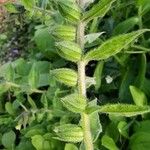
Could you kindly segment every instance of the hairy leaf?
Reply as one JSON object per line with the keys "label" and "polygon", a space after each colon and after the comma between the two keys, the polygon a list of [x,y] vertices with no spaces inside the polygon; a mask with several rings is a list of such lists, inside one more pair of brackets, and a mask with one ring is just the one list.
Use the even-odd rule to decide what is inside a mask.
{"label": "hairy leaf", "polygon": [[92,7],[89,11],[85,12],[85,14],[83,16],[83,20],[87,22],[95,18],[96,17],[103,17],[107,12],[110,8],[113,2],[117,0],[102,0],[100,1]]}
{"label": "hairy leaf", "polygon": [[97,111],[101,113],[111,114],[119,116],[124,116],[129,117],[139,115],[150,112],[150,107],[148,106],[139,106],[128,104],[108,104],[101,106],[91,107],[87,108],[87,112],[90,113]]}
{"label": "hairy leaf", "polygon": [[144,29],[142,30],[135,31],[127,34],[125,34],[114,37],[113,38],[108,40],[105,42],[99,47],[93,50],[92,50],[85,55],[85,60],[89,61],[92,60],[101,60],[106,59],[118,53],[123,49],[127,47],[131,42],[135,41],[136,38],[145,32],[149,30]]}

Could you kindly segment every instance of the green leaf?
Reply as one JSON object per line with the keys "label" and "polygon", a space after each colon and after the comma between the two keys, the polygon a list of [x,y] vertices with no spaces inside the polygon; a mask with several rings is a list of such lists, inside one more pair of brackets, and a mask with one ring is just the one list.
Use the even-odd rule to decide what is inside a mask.
{"label": "green leaf", "polygon": [[94,73],[94,77],[96,82],[95,86],[95,90],[98,91],[98,90],[101,86],[102,73],[103,71],[104,65],[104,61],[100,61],[97,65],[95,70]]}
{"label": "green leaf", "polygon": [[[150,5],[149,0],[137,0],[137,5],[139,8],[140,10],[141,9],[140,15],[142,15],[142,16],[150,11]],[[140,8],[140,7],[141,7],[142,8]]]}
{"label": "green leaf", "polygon": [[101,32],[99,33],[91,33],[85,36],[85,43],[89,43],[89,44],[93,42],[103,34],[105,32]]}
{"label": "green leaf", "polygon": [[89,11],[85,12],[85,14],[83,16],[83,20],[87,22],[88,22],[96,17],[101,17],[102,18],[110,9],[113,2],[117,0],[102,0],[100,1],[92,7]]}
{"label": "green leaf", "polygon": [[122,135],[126,138],[128,138],[129,137],[128,132],[128,127],[129,129],[128,123],[124,121],[120,121],[118,125],[118,129],[121,135]]}
{"label": "green leaf", "polygon": [[66,124],[62,125],[57,127],[56,126],[54,130],[57,136],[58,137],[54,137],[54,138],[59,140],[62,141],[71,142],[75,143],[80,142],[83,140],[83,132],[82,128],[74,124]]}
{"label": "green leaf", "polygon": [[99,47],[93,50],[92,50],[86,54],[84,59],[88,61],[93,60],[101,60],[106,59],[118,53],[123,49],[127,47],[128,45],[134,41],[135,41],[136,38],[142,34],[147,31],[148,31],[150,30],[142,29],[144,30],[140,30],[132,32],[127,34],[123,34],[112,38],[113,39],[110,39],[105,42]]}
{"label": "green leaf", "polygon": [[135,81],[135,86],[140,89],[142,89],[142,86],[144,82],[147,69],[147,61],[146,54],[141,54],[138,58],[138,65],[137,63],[138,67],[138,74]]}
{"label": "green leaf", "polygon": [[15,110],[13,108],[12,103],[8,102],[5,104],[5,108],[7,112],[11,115],[14,115],[15,114]]}
{"label": "green leaf", "polygon": [[33,109],[37,109],[37,107],[35,103],[32,98],[28,95],[28,101],[32,108]]}
{"label": "green leaf", "polygon": [[109,150],[119,150],[115,143],[113,139],[107,135],[104,135],[102,138],[102,145],[108,149]]}
{"label": "green leaf", "polygon": [[[5,82],[1,84],[0,85],[0,96],[1,96],[10,89],[10,85],[5,84]],[[1,105],[0,108],[2,107]]]}
{"label": "green leaf", "polygon": [[130,149],[133,150],[148,150],[150,146],[150,133],[144,132],[138,132],[134,134],[133,134],[130,139],[130,143],[129,146],[130,144]]}
{"label": "green leaf", "polygon": [[142,91],[136,87],[134,86],[130,86],[130,91],[132,95],[134,103],[138,106],[143,106],[147,104],[147,98],[143,91]]}
{"label": "green leaf", "polygon": [[21,140],[19,144],[15,149],[16,150],[35,150],[35,149],[30,141],[26,139],[22,139],[24,140]]}
{"label": "green leaf", "polygon": [[35,127],[33,128],[28,131],[27,132],[25,135],[26,138],[28,138],[32,137],[36,135],[43,135],[44,133],[44,128],[43,130],[40,126],[39,128]]}
{"label": "green leaf", "polygon": [[13,64],[15,67],[15,71],[18,75],[23,76],[27,76],[28,75],[30,70],[32,66],[31,67],[31,63],[26,62],[23,58],[21,58],[17,59],[17,60],[13,62]]}
{"label": "green leaf", "polygon": [[4,6],[7,11],[11,13],[18,13],[18,12],[14,4],[8,3],[7,2]]}
{"label": "green leaf", "polygon": [[33,39],[35,42],[39,51],[47,58],[49,59],[54,58],[56,58],[57,55],[54,44],[55,43],[53,38],[52,35],[49,34],[49,28],[45,27],[41,28],[40,28],[35,31],[35,34]]}
{"label": "green leaf", "polygon": [[48,109],[48,99],[45,93],[43,95],[42,93],[41,99],[42,100],[40,100],[43,105],[44,108],[47,109]]}
{"label": "green leaf", "polygon": [[6,125],[12,122],[12,118],[10,117],[2,117],[1,115],[0,120],[0,125]]}
{"label": "green leaf", "polygon": [[64,107],[65,107],[69,110],[75,113],[80,113],[84,111],[86,107],[87,103],[86,105],[86,99],[78,94],[73,94],[69,95],[61,99],[62,104],[63,102]]}
{"label": "green leaf", "polygon": [[37,122],[41,122],[44,118],[46,113],[44,110],[41,110],[36,114]]}
{"label": "green leaf", "polygon": [[52,75],[54,75],[54,76],[56,79],[58,81],[69,86],[76,86],[77,82],[77,72],[73,71],[75,70],[64,68],[60,68],[62,69],[56,69],[51,71]]}
{"label": "green leaf", "polygon": [[[9,64],[6,68],[6,72],[4,73],[5,75],[4,79],[5,77],[7,81],[12,81],[10,82],[14,81],[15,76],[15,72],[14,68],[12,64]],[[7,67],[8,67],[8,68],[7,69]]]}
{"label": "green leaf", "polygon": [[120,101],[126,103],[130,103],[132,102],[132,98],[130,93],[129,86],[134,83],[135,79],[134,71],[135,71],[133,66],[132,64],[128,64],[127,68],[122,72],[121,83],[119,89],[119,97]]}
{"label": "green leaf", "polygon": [[29,0],[31,1],[27,0],[21,0],[21,2],[25,8],[26,9],[31,11],[35,5],[35,0]]}
{"label": "green leaf", "polygon": [[133,17],[129,18],[126,20],[118,24],[113,31],[113,35],[118,35],[119,34],[126,33],[130,30],[136,25],[139,23],[139,18],[137,17]]}
{"label": "green leaf", "polygon": [[51,148],[51,143],[49,141],[45,140],[43,145],[43,149],[46,150],[50,150]]}
{"label": "green leaf", "polygon": [[141,87],[141,89],[144,93],[150,97],[150,87],[149,89],[150,85],[150,80],[146,78],[145,78],[143,83]]}
{"label": "green leaf", "polygon": [[36,89],[38,87],[39,79],[39,72],[36,64],[35,62],[32,66],[32,67],[28,76],[28,82],[30,86],[32,89]]}
{"label": "green leaf", "polygon": [[36,135],[31,138],[32,139],[32,143],[33,145],[36,149],[37,150],[43,150],[44,142],[44,138],[40,135]]}
{"label": "green leaf", "polygon": [[134,132],[137,132],[135,133],[139,132],[143,132],[150,133],[150,127],[149,129],[150,125],[150,120],[144,120],[140,122],[137,122],[134,126]]}
{"label": "green leaf", "polygon": [[16,143],[14,143],[16,139],[16,136],[14,132],[13,131],[9,131],[9,132],[4,133],[2,137],[2,143],[5,148],[10,149],[14,149],[14,144]]}
{"label": "green leaf", "polygon": [[[111,119],[111,122],[107,124],[106,128],[105,133],[106,134],[114,140],[114,142],[117,142],[118,141],[120,136],[119,132],[117,128],[117,123],[112,121]],[[110,116],[110,115],[109,114],[109,116]],[[118,116],[117,115],[117,117],[118,117]],[[119,117],[120,117],[120,116],[119,115]]]}
{"label": "green leaf", "polygon": [[110,104],[103,106],[100,108],[100,112],[105,113],[117,115],[129,117],[139,115],[150,112],[150,108],[149,106],[145,106],[145,107],[133,105],[123,104],[118,104],[110,105],[112,104],[108,105]]}
{"label": "green leaf", "polygon": [[[98,138],[99,136],[102,131],[102,126],[100,122],[100,118],[98,112],[95,112],[89,115],[90,119],[90,125],[91,123],[90,127],[91,125],[91,130],[93,141],[94,143]],[[96,106],[97,104],[97,100],[94,100],[88,103],[90,104],[87,105],[92,106]]]}
{"label": "green leaf", "polygon": [[64,150],[78,150],[78,148],[73,144],[67,144],[66,143],[65,148]]}
{"label": "green leaf", "polygon": [[0,133],[0,145],[2,145],[1,141],[2,139],[2,133]]}
{"label": "green leaf", "polygon": [[129,117],[139,115],[141,115],[145,113],[149,113],[150,111],[150,107],[148,106],[139,106],[128,104],[108,104],[101,106],[91,107],[87,108],[87,112],[89,113],[93,113],[93,112],[97,111],[101,113],[111,114],[119,116],[124,116]]}

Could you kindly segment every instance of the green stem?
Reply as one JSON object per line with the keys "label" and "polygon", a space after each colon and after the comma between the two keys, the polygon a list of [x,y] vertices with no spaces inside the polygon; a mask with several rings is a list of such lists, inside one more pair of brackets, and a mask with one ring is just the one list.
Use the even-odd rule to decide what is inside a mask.
{"label": "green stem", "polygon": [[85,96],[86,98],[86,87],[85,80],[86,82],[85,75],[85,62],[84,61],[80,61],[78,64],[78,90],[79,94]]}
{"label": "green stem", "polygon": [[140,46],[137,45],[133,45],[130,47],[141,50],[145,52],[149,52],[150,50],[150,49]]}
{"label": "green stem", "polygon": [[[143,23],[142,18],[142,7],[140,6],[138,10],[138,14],[139,22],[139,29],[143,29],[143,25],[142,21]],[[145,46],[146,41],[144,35],[142,35],[142,41]]]}
{"label": "green stem", "polygon": [[[83,113],[81,114],[82,126],[84,134],[84,143],[86,150],[94,150],[93,145],[91,131],[90,126],[90,122],[89,115],[85,113]],[[78,90],[79,94],[86,97],[86,89],[85,74],[85,63],[84,61],[80,61],[78,64]]]}
{"label": "green stem", "polygon": [[[85,113],[82,113],[81,115],[82,129],[83,127],[84,137],[84,141],[85,149],[88,150],[94,150],[93,146],[92,135],[91,136],[90,120],[89,115]],[[85,70],[86,62],[82,60],[78,62],[78,90],[79,94],[85,97],[86,99],[86,77]],[[77,42],[80,46],[82,49],[84,55],[84,37],[85,23],[83,22],[79,22],[77,29]],[[84,0],[79,0],[79,3],[82,8],[83,8],[84,4]]]}

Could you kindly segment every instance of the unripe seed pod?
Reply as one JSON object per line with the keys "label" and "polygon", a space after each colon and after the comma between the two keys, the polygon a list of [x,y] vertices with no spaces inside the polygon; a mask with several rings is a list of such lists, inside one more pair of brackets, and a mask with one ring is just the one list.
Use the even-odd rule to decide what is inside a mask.
{"label": "unripe seed pod", "polygon": [[82,51],[79,45],[73,42],[69,41],[61,41],[63,42],[58,42],[56,43],[57,51],[59,55],[67,60],[69,60],[73,62],[76,62],[82,59],[81,58]]}
{"label": "unripe seed pod", "polygon": [[54,130],[56,133],[56,135],[59,136],[54,138],[62,141],[71,142],[75,143],[80,142],[83,140],[83,132],[82,128],[74,124],[64,124],[66,125],[62,125],[55,128]]}
{"label": "unripe seed pod", "polygon": [[76,28],[73,26],[60,25],[56,26],[52,32],[53,36],[59,40],[60,40],[75,41],[76,35]]}
{"label": "unripe seed pod", "polygon": [[67,18],[66,19],[72,23],[78,24],[76,23],[80,20],[81,14],[81,10],[78,5],[75,1],[65,0],[58,0],[58,6],[59,10],[63,17]]}
{"label": "unripe seed pod", "polygon": [[63,68],[59,69],[52,70],[51,74],[52,73],[56,79],[56,80],[69,86],[75,86],[77,83],[77,74],[74,70],[70,69]]}
{"label": "unripe seed pod", "polygon": [[72,94],[65,97],[61,99],[62,102],[65,107],[69,110],[75,113],[80,113],[84,111],[86,107],[87,104],[86,101],[85,97],[84,97],[80,95],[75,93],[76,94]]}

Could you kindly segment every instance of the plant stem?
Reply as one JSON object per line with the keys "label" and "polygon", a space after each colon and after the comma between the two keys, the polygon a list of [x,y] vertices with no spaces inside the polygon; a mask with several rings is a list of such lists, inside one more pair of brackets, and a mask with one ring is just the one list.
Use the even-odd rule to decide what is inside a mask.
{"label": "plant stem", "polygon": [[145,52],[149,52],[150,50],[149,48],[147,48],[137,45],[133,45],[130,47],[141,50]]}
{"label": "plant stem", "polygon": [[86,87],[85,80],[86,82],[85,77],[85,62],[84,61],[80,61],[78,64],[78,90],[79,94],[84,96],[85,98],[86,96]]}
{"label": "plant stem", "polygon": [[[88,114],[84,113],[82,113],[81,116],[83,132],[84,132],[84,141],[85,149],[88,150],[94,150],[93,145],[91,132],[90,125],[90,119]],[[85,97],[86,99],[86,79],[85,70],[86,62],[82,60],[78,62],[78,90],[79,94]],[[80,46],[82,48],[82,52],[84,55],[84,34],[85,26],[84,22],[79,22],[77,29],[77,42]],[[83,8],[84,4],[84,0],[79,0],[79,3],[82,8]]]}
{"label": "plant stem", "polygon": [[[138,10],[138,14],[139,22],[139,29],[143,29],[143,25],[142,16],[142,6],[140,6]],[[145,46],[146,41],[144,35],[142,35],[142,41]]]}

